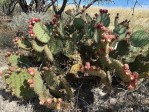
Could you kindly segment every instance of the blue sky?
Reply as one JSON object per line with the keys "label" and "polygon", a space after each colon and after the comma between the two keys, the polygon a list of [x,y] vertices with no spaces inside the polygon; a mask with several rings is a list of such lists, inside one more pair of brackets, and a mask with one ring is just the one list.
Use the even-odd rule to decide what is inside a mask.
{"label": "blue sky", "polygon": [[[112,0],[115,2],[113,3],[109,3],[111,4],[105,3],[101,3],[100,6],[113,7],[133,7],[134,3],[135,0],[128,0],[128,2],[127,4],[127,0]],[[142,8],[140,7],[145,8],[149,8],[149,0],[138,0],[139,5],[138,3],[136,7],[139,7]],[[26,0],[29,1],[31,0]],[[63,0],[58,0],[61,1]],[[87,3],[82,3],[85,4]],[[97,5],[96,3],[95,6]],[[70,1],[71,1],[72,0],[70,0]]]}
{"label": "blue sky", "polygon": [[[127,0],[112,0],[115,2],[113,3],[107,4],[105,3],[100,5],[102,6],[115,7],[133,7],[133,6],[135,2],[135,0],[128,0],[128,3]],[[136,7],[149,8],[149,0],[138,0],[138,3]]]}

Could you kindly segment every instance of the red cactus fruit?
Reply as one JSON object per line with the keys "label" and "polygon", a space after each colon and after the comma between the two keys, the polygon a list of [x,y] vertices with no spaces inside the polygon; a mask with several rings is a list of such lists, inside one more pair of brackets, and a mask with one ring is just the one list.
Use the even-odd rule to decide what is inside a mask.
{"label": "red cactus fruit", "polygon": [[29,30],[28,33],[30,34],[34,34],[33,30]]}
{"label": "red cactus fruit", "polygon": [[31,20],[32,25],[36,23],[35,18]]}
{"label": "red cactus fruit", "polygon": [[124,71],[127,76],[131,76],[132,72],[130,70],[124,69]]}
{"label": "red cactus fruit", "polygon": [[90,67],[90,62],[86,62],[85,67],[85,69],[90,69],[91,65]]}
{"label": "red cactus fruit", "polygon": [[35,83],[34,82],[34,80],[32,79],[28,79],[28,83],[31,84]]}
{"label": "red cactus fruit", "polygon": [[95,17],[98,17],[98,14],[96,12]]}
{"label": "red cactus fruit", "polygon": [[124,68],[125,70],[129,70],[129,65],[128,64],[124,64]]}
{"label": "red cactus fruit", "polygon": [[39,104],[42,105],[46,102],[45,101],[43,98],[42,100],[40,100]]}
{"label": "red cactus fruit", "polygon": [[31,25],[27,26],[31,29],[33,28],[33,25]]}
{"label": "red cactus fruit", "polygon": [[53,21],[54,25],[57,21],[57,18],[54,17],[52,21]]}
{"label": "red cactus fruit", "polygon": [[101,9],[98,11],[101,13],[103,13],[103,10]]}
{"label": "red cactus fruit", "polygon": [[104,26],[102,26],[101,29],[103,31],[107,31],[107,28]]}
{"label": "red cactus fruit", "polygon": [[52,98],[48,98],[47,101],[48,104],[50,104],[54,101],[53,100]]}
{"label": "red cactus fruit", "polygon": [[84,72],[85,70],[84,66],[81,67],[81,72]]}
{"label": "red cactus fruit", "polygon": [[139,74],[137,72],[133,72],[132,74],[134,77],[134,79],[138,79]]}
{"label": "red cactus fruit", "polygon": [[13,41],[16,42],[18,42],[19,38],[20,37],[15,37]]}
{"label": "red cactus fruit", "polygon": [[113,51],[113,47],[109,47],[109,51]]}
{"label": "red cactus fruit", "polygon": [[36,23],[37,22],[40,22],[40,18],[35,18]]}
{"label": "red cactus fruit", "polygon": [[33,68],[28,68],[28,73],[33,76],[35,75],[35,69]]}
{"label": "red cactus fruit", "polygon": [[133,82],[131,82],[128,86],[127,88],[130,90],[134,89],[135,87],[135,83]]}
{"label": "red cactus fruit", "polygon": [[96,69],[96,66],[92,66],[91,65],[90,70],[92,70],[92,71]]}
{"label": "red cactus fruit", "polygon": [[9,50],[7,53],[7,56],[10,56],[12,54]]}

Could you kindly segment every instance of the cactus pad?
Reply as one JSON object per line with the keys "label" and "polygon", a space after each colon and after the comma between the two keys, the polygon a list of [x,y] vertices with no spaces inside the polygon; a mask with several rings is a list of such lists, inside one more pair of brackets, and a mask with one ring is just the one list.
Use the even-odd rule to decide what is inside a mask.
{"label": "cactus pad", "polygon": [[23,49],[26,50],[30,50],[31,48],[31,43],[26,39],[22,40],[24,39],[19,39],[17,43],[17,45],[18,47]]}
{"label": "cactus pad", "polygon": [[141,31],[137,31],[132,34],[130,38],[130,39],[132,46],[137,47],[142,47],[146,46],[149,42],[149,33],[143,30],[139,30]]}
{"label": "cactus pad", "polygon": [[83,27],[84,29],[85,21],[81,18],[75,18],[73,22],[74,27],[77,29],[81,30]]}
{"label": "cactus pad", "polygon": [[35,24],[33,28],[33,33],[34,31],[35,35],[39,41],[43,43],[47,43],[50,39],[49,32],[46,26],[43,24],[39,22],[35,23]]}
{"label": "cactus pad", "polygon": [[34,92],[31,90],[27,82],[27,80],[31,77],[29,73],[25,70],[21,70],[20,72],[16,71],[15,71],[10,75],[8,76],[4,75],[4,77],[3,77],[6,83],[7,85],[8,83],[8,89],[11,89],[12,93],[13,94],[17,96],[19,98],[31,98],[35,96]]}
{"label": "cactus pad", "polygon": [[8,58],[7,56],[6,60],[9,61],[7,62],[11,64],[11,66],[29,66],[30,64],[29,58],[26,56],[22,55],[18,55],[14,53],[15,54],[11,54]]}
{"label": "cactus pad", "polygon": [[44,49],[45,53],[49,61],[52,61],[50,62],[54,61],[54,58],[52,53],[47,44],[46,46],[45,44]]}
{"label": "cactus pad", "polygon": [[32,42],[32,46],[34,50],[38,52],[42,52],[44,49],[44,44],[38,41],[34,40]]}
{"label": "cactus pad", "polygon": [[74,43],[70,41],[66,41],[65,44],[65,48],[63,50],[64,54],[69,57],[69,56],[73,54],[77,48],[77,47]]}
{"label": "cactus pad", "polygon": [[34,84],[33,89],[37,95],[38,95],[40,100],[45,100],[49,98],[50,96],[51,98],[51,96],[48,90],[44,84],[44,83],[41,76],[39,71],[36,70],[36,72],[34,76],[33,77],[33,82],[34,80],[33,86]]}
{"label": "cactus pad", "polygon": [[108,14],[106,13],[101,13],[97,18],[96,23],[101,23],[103,26],[108,27],[110,24],[110,18]]}
{"label": "cactus pad", "polygon": [[58,39],[52,38],[49,43],[49,47],[51,51],[54,55],[62,51],[63,47],[63,45],[62,40]]}

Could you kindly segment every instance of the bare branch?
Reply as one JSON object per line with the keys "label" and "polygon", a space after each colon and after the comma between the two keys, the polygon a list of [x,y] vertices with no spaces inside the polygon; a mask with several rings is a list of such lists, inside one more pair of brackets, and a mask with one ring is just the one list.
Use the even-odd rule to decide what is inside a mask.
{"label": "bare branch", "polygon": [[[91,1],[87,6],[85,6],[87,10],[90,6],[91,6],[96,2],[100,0],[95,0]],[[80,12],[78,12],[74,15],[76,16],[80,14]]]}
{"label": "bare branch", "polygon": [[56,7],[54,3],[54,0],[51,0],[53,4],[53,9],[55,13],[55,14],[60,15],[61,15],[65,8],[68,1],[69,0],[63,0],[63,3],[60,9],[58,10],[57,11]]}

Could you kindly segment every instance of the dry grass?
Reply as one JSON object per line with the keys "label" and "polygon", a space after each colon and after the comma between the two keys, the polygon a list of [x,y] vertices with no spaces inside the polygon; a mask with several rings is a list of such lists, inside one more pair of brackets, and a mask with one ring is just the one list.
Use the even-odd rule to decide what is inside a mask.
{"label": "dry grass", "polygon": [[[149,9],[137,8],[135,10],[134,15],[132,15],[133,11],[131,8],[125,8],[125,9],[121,7],[116,8],[112,8],[98,7],[91,7],[87,10],[87,14],[88,13],[92,16],[94,16],[95,13],[99,13],[99,9],[108,9],[110,14],[111,20],[111,24],[109,25],[113,26],[114,19],[117,13],[121,14],[120,15],[120,20],[119,18],[120,22],[121,22],[126,19],[130,20],[131,21],[130,23],[131,29],[132,29],[137,26],[138,28],[138,26],[143,28],[147,30],[149,30]],[[69,9],[73,9],[76,7],[72,6],[68,6],[66,9],[66,10]]]}

